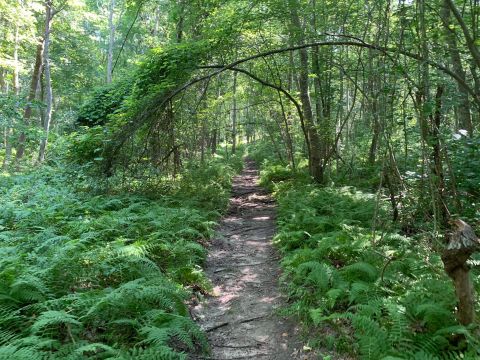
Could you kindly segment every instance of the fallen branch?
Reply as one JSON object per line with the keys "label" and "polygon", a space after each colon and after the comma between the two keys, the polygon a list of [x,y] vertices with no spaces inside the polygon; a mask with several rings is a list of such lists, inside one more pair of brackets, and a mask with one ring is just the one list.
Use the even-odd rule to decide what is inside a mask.
{"label": "fallen branch", "polygon": [[[250,322],[264,318],[268,316],[269,315],[263,315],[258,316],[251,318],[242,320],[235,322],[232,323],[232,325],[239,324],[247,323]],[[203,330],[206,332],[211,332],[218,329],[226,326],[230,324],[230,322],[223,322],[206,329]]]}
{"label": "fallen branch", "polygon": [[229,322],[225,322],[218,324],[211,327],[212,328],[204,329],[204,332],[210,332],[214,331],[218,329],[226,326],[229,325]]}
{"label": "fallen branch", "polygon": [[241,324],[250,322],[265,318],[266,316],[267,318],[268,314],[264,315],[257,316],[252,318],[243,320],[238,322],[238,324]]}
{"label": "fallen branch", "polygon": [[211,344],[215,347],[228,348],[238,349],[249,348],[255,348],[262,345],[262,343],[258,342],[260,343],[258,343],[251,345],[243,345],[239,346],[231,345],[225,345]]}

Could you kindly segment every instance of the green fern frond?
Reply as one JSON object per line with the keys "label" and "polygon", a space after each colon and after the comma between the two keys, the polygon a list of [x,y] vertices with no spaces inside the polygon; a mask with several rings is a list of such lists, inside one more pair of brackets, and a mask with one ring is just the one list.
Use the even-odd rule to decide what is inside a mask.
{"label": "green fern frond", "polygon": [[349,300],[351,304],[358,303],[366,303],[372,300],[377,299],[377,295],[375,286],[373,284],[360,281],[356,281],[351,284],[349,295]]}
{"label": "green fern frond", "polygon": [[370,264],[365,262],[358,262],[353,264],[343,267],[341,271],[345,278],[353,281],[374,282],[378,277],[378,272],[377,268]]}
{"label": "green fern frond", "polygon": [[0,346],[3,345],[11,343],[13,340],[18,339],[19,335],[19,334],[8,330],[4,330],[0,328]]}
{"label": "green fern frond", "polygon": [[21,348],[10,345],[5,346],[0,346],[0,360],[47,360],[44,356],[36,350],[32,348]]}
{"label": "green fern frond", "polygon": [[88,343],[90,344],[83,345],[74,350],[74,353],[84,357],[86,356],[97,355],[102,352],[102,357],[106,355],[107,356],[114,356],[118,354],[119,352],[118,350],[112,347],[102,343]]}
{"label": "green fern frond", "polygon": [[75,318],[76,317],[63,311],[50,310],[45,312],[41,314],[31,327],[32,333],[38,333],[43,331],[48,328],[53,327],[60,325],[70,325],[75,327],[79,327],[83,324]]}
{"label": "green fern frond", "polygon": [[415,316],[425,322],[426,325],[433,330],[439,329],[445,326],[445,324],[451,324],[455,323],[454,317],[451,311],[447,309],[440,304],[436,303],[423,303],[415,307],[414,314]]}
{"label": "green fern frond", "polygon": [[129,360],[186,360],[188,355],[176,352],[170,348],[166,346],[153,346],[146,348],[135,348],[131,349],[128,353],[121,355],[114,359]]}
{"label": "green fern frond", "polygon": [[389,327],[388,336],[388,340],[392,349],[403,350],[408,349],[411,345],[412,341],[410,337],[411,327],[410,329],[410,324],[406,315],[406,311],[404,307],[396,304],[390,303],[385,304],[388,314],[387,320],[390,322]]}
{"label": "green fern frond", "polygon": [[315,261],[311,261],[300,264],[296,269],[293,281],[303,283],[308,286],[308,285],[315,286],[320,292],[328,290],[331,276],[334,270],[326,264]]}
{"label": "green fern frond", "polygon": [[356,332],[356,336],[358,339],[360,350],[362,358],[374,360],[379,358],[388,352],[388,335],[385,330],[380,327],[378,323],[369,317],[358,315],[352,315],[351,320]]}
{"label": "green fern frond", "polygon": [[50,291],[44,282],[38,277],[34,275],[30,274],[24,274],[15,280],[12,284],[10,290],[10,296],[16,299],[20,302],[24,303],[35,302],[40,302],[45,300],[49,295]]}

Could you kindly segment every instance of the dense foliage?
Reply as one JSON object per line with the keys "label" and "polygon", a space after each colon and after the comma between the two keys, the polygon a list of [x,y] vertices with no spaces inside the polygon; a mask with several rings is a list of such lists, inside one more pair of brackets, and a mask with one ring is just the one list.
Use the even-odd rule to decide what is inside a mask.
{"label": "dense foliage", "polygon": [[208,348],[204,335],[191,320],[185,304],[194,291],[207,294],[211,288],[201,268],[206,255],[205,243],[212,234],[215,221],[226,206],[232,174],[239,169],[238,157],[227,164],[220,159],[214,160],[204,167],[186,173],[184,178],[171,181],[169,191],[157,192],[154,197],[137,194],[93,194],[86,181],[78,181],[81,174],[65,169],[45,167],[38,171],[14,177],[2,176],[0,224],[1,233],[0,288],[0,359],[80,359],[85,357],[126,359],[183,358],[182,351]]}
{"label": "dense foliage", "polygon": [[181,357],[180,353],[205,347],[204,337],[189,319],[185,304],[193,293],[210,291],[201,269],[206,242],[219,211],[224,209],[233,169],[238,169],[242,143],[255,144],[250,152],[263,167],[263,184],[275,192],[280,205],[277,242],[284,255],[285,285],[292,302],[290,310],[316,331],[316,345],[341,350],[365,359],[422,358],[476,358],[478,349],[480,217],[480,8],[477,0],[258,0],[1,0],[0,5],[0,153],[0,358],[68,357],[129,358]]}
{"label": "dense foliage", "polygon": [[[406,237],[394,223],[378,221],[390,217],[391,211],[385,201],[377,201],[376,195],[350,187],[319,187],[311,184],[303,169],[295,172],[270,161],[263,162],[262,183],[272,188],[279,204],[278,231],[274,241],[283,255],[282,264],[284,269],[283,282],[291,303],[285,312],[299,317],[310,329],[310,343],[326,351],[343,352],[366,359],[476,359],[479,355],[480,343],[474,328],[459,325],[454,315],[456,303],[453,287],[443,270],[442,262],[439,255],[431,252],[431,246],[421,234]],[[480,291],[479,273],[475,272],[475,290]],[[259,160],[265,156],[260,149],[253,153]]]}

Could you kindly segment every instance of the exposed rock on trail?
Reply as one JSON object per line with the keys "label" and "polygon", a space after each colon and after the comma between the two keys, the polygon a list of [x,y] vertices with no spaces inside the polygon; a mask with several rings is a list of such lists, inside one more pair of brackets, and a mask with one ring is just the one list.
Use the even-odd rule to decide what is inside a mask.
{"label": "exposed rock on trail", "polygon": [[278,264],[279,257],[271,243],[275,230],[275,204],[271,197],[257,185],[258,173],[253,162],[246,160],[244,172],[234,179],[232,195],[229,212],[222,220],[216,236],[211,245],[206,271],[213,284],[215,296],[210,297],[192,309],[192,314],[201,327],[207,332],[212,351],[210,357],[193,357],[193,359],[256,359],[264,360],[311,359],[315,358],[313,354],[303,352],[303,346],[298,338],[298,328],[292,322],[277,315],[275,310],[282,306],[285,300],[279,290],[278,283],[280,272]]}

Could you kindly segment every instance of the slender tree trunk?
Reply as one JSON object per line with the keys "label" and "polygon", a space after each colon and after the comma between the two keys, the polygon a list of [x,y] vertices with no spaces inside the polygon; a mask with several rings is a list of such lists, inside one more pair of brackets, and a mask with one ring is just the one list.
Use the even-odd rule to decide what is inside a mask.
{"label": "slender tree trunk", "polygon": [[[321,156],[322,162],[321,166],[324,168],[326,165],[326,160],[330,145],[330,135],[334,132],[330,128],[330,114],[329,101],[331,94],[327,94],[330,92],[328,79],[324,75],[323,69],[328,68],[328,61],[324,55],[324,51],[330,51],[330,49],[321,49],[318,47],[313,47],[311,51],[312,65],[312,72],[316,75],[313,80],[314,85],[316,122],[320,132],[319,136],[320,138]],[[317,5],[315,0],[312,1],[312,6],[314,10],[312,14],[311,23],[314,32],[318,33],[317,14],[315,10]]]}
{"label": "slender tree trunk", "polygon": [[[7,93],[7,85],[5,79],[5,69],[1,68],[0,69],[0,91],[3,95]],[[3,137],[4,135],[3,141],[3,145],[6,150],[9,144],[8,135],[9,135],[7,131],[8,127],[9,126],[5,126],[3,130]],[[3,161],[3,167],[5,170],[7,163],[7,154],[6,154]]]}
{"label": "slender tree trunk", "polygon": [[4,68],[0,68],[0,92],[5,93],[7,93],[7,84],[5,78],[6,71]]}
{"label": "slender tree trunk", "polygon": [[449,28],[451,19],[449,6],[447,0],[444,0],[441,15],[445,30],[446,41],[448,46],[448,50],[453,70],[464,82],[457,81],[457,83],[459,102],[456,108],[459,120],[458,127],[467,130],[468,134],[471,136],[473,132],[473,128],[470,110],[470,105],[468,93],[468,90],[463,83],[465,83],[466,83],[466,78],[457,44],[456,36],[453,30]]}
{"label": "slender tree trunk", "polygon": [[183,41],[184,27],[184,17],[185,5],[183,0],[180,0],[178,6],[180,7],[179,12],[179,17],[176,26],[176,39],[177,43],[181,43]]}
{"label": "slender tree trunk", "polygon": [[26,135],[25,128],[29,125],[32,114],[32,108],[30,103],[35,100],[42,70],[43,60],[43,55],[44,43],[43,38],[37,46],[35,63],[31,80],[29,92],[27,99],[27,104],[24,111],[23,120],[23,127],[20,131],[20,133],[16,150],[16,155],[15,159],[17,162],[23,158],[25,151]]}
{"label": "slender tree trunk", "polygon": [[278,92],[278,95],[282,113],[283,120],[284,120],[286,139],[286,143],[289,160],[292,167],[294,169],[296,168],[293,142],[287,115],[280,92]]}
{"label": "slender tree trunk", "polygon": [[233,98],[232,119],[232,154],[236,154],[237,129],[237,76],[237,72],[234,72],[233,77]]}
{"label": "slender tree trunk", "polygon": [[435,110],[432,119],[432,129],[430,134],[432,151],[433,165],[432,171],[434,175],[434,181],[438,198],[437,202],[439,218],[443,227],[448,227],[449,213],[446,205],[445,182],[441,150],[440,133],[442,114],[442,98],[444,90],[444,86],[440,83],[437,87],[435,97]]}
{"label": "slender tree trunk", "polygon": [[217,150],[217,135],[218,131],[217,128],[214,128],[212,132],[211,139],[211,154],[214,155],[216,154]]}
{"label": "slender tree trunk", "polygon": [[159,31],[160,21],[160,11],[159,7],[156,7],[155,9],[154,20],[153,37],[154,37],[156,41],[158,36]]}
{"label": "slender tree trunk", "polygon": [[[309,167],[310,173],[316,182],[323,183],[324,179],[324,170],[322,164],[320,139],[315,126],[310,98],[308,81],[309,69],[308,53],[306,48],[304,48],[299,50],[300,62],[300,68],[298,74],[298,83],[303,111],[305,125],[310,146]],[[297,10],[298,4],[295,0],[289,0],[291,20],[293,28],[298,32],[296,37],[300,45],[304,44],[305,40],[303,35],[303,31]]]}
{"label": "slender tree trunk", "polygon": [[[15,28],[15,38],[13,58],[14,62],[13,85],[14,92],[17,97],[20,93],[19,68],[19,60],[18,56],[19,40],[19,29],[18,24]],[[11,133],[12,135],[12,130],[11,125],[7,124],[4,131],[5,137],[5,155],[2,166],[5,170],[7,168],[11,160],[12,152],[12,145],[10,141]]]}
{"label": "slender tree trunk", "polygon": [[323,106],[322,95],[322,89],[321,78],[322,76],[320,68],[319,49],[320,48],[316,47],[312,49],[312,69],[314,74],[316,75],[314,79],[315,101],[315,110],[317,121],[317,123],[321,129],[321,158],[325,160],[328,149],[327,146],[328,131],[329,132],[328,126],[328,122],[324,116],[325,112]]}
{"label": "slender tree trunk", "polygon": [[46,106],[44,116],[44,133],[41,140],[38,161],[42,163],[45,159],[45,156],[48,140],[53,109],[53,95],[51,81],[50,56],[50,41],[51,23],[53,18],[52,7],[52,2],[49,0],[46,1],[46,17],[45,24],[44,47],[43,59],[44,65],[45,87],[45,102]]}
{"label": "slender tree trunk", "polygon": [[113,64],[113,55],[115,36],[115,25],[113,20],[114,16],[115,6],[115,0],[110,0],[109,9],[108,25],[109,27],[109,41],[107,59],[107,84],[110,84],[112,82]]}
{"label": "slender tree trunk", "polygon": [[378,103],[377,95],[372,93],[373,97],[370,101],[370,106],[372,122],[372,130],[373,130],[369,153],[368,162],[372,165],[375,163],[376,159],[377,150],[379,146],[379,141],[381,130],[380,126]]}
{"label": "slender tree trunk", "polygon": [[[8,139],[8,126],[3,127],[3,146],[5,149],[5,156],[3,159],[3,169],[5,169],[6,168],[8,163],[7,158],[8,160],[7,153],[7,148],[10,143]],[[7,91],[7,84],[5,80],[5,69],[1,68],[0,69],[0,92],[2,93],[6,93]]]}
{"label": "slender tree trunk", "polygon": [[461,13],[455,4],[453,0],[445,0],[445,6],[448,6],[459,24],[461,28],[465,38],[466,44],[473,59],[478,69],[480,66],[480,52],[476,44],[476,40],[471,34],[463,18]]}
{"label": "slender tree trunk", "polygon": [[19,70],[19,60],[18,56],[19,42],[19,28],[17,24],[15,28],[14,50],[13,57],[14,65],[13,82],[13,86],[15,94],[18,96],[20,91]]}

